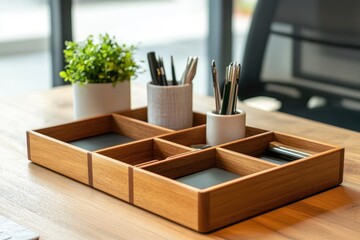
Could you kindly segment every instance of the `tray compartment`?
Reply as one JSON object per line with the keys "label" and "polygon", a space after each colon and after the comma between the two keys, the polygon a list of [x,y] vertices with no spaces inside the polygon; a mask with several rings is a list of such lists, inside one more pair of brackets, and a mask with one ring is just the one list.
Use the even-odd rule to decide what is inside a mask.
{"label": "tray compartment", "polygon": [[304,198],[339,185],[342,181],[343,153],[342,149],[332,149],[315,157],[311,157],[280,166],[246,177],[236,182],[223,186],[205,190],[203,194],[207,195],[209,212],[205,228],[209,230],[216,229],[234,222],[246,219]]}
{"label": "tray compartment", "polygon": [[281,144],[295,150],[298,150],[310,154],[310,156],[322,153],[337,147],[302,138],[280,133],[272,132],[263,135],[254,137],[251,141],[238,141],[222,145],[221,147],[229,150],[248,155],[257,158],[262,160],[260,161],[268,161],[278,165],[286,164],[295,161],[302,159],[302,158],[290,161],[272,159],[264,155],[268,148],[271,143]]}
{"label": "tray compartment", "polygon": [[[102,137],[106,134],[111,133],[125,136],[134,140],[147,138],[171,132],[172,130],[165,129],[126,117],[112,114],[73,122],[65,124],[27,132],[28,156],[29,160],[86,184],[89,184],[89,172],[91,169],[88,164],[90,156],[90,151],[71,144],[74,141],[80,141],[84,142],[87,138],[93,140],[98,136]],[[104,149],[104,144],[98,147]],[[119,144],[116,141],[114,145]]]}
{"label": "tray compartment", "polygon": [[[201,232],[211,231],[207,226],[209,213],[208,202],[209,204],[208,193],[203,194],[203,191],[218,186],[222,186],[251,175],[274,167],[273,165],[264,162],[262,165],[255,165],[251,168],[243,167],[241,163],[251,164],[252,159],[248,159],[226,150],[212,148],[201,151],[194,152],[157,163],[150,164],[141,168],[134,168],[134,204],[138,206],[188,227]],[[179,181],[180,178],[194,174],[198,174],[213,168],[222,170],[234,174],[239,175],[239,177],[202,190],[198,188],[185,184]],[[239,158],[243,160],[239,163],[235,160]]]}
{"label": "tray compartment", "polygon": [[[242,140],[223,145],[217,148],[212,148],[177,157],[157,163],[150,164],[139,169],[134,169],[134,204],[145,209],[186,226],[200,232],[208,232],[222,227],[257,215],[292,202],[312,195],[336,186],[342,182],[343,174],[344,149],[321,143],[280,133],[269,132]],[[313,155],[282,165],[277,164],[254,157],[262,153],[273,140],[287,145],[308,151],[313,152]],[[213,167],[240,175],[237,178],[204,188],[186,184],[177,180],[182,177],[200,173]]]}
{"label": "tray compartment", "polygon": [[133,166],[143,166],[169,158],[175,155],[183,154],[193,150],[194,149],[171,143],[161,139],[147,139],[102,150],[92,153],[92,180],[93,178],[92,186],[97,189],[117,197],[125,201],[132,202],[132,184]]}
{"label": "tray compartment", "polygon": [[[203,125],[199,126],[174,132],[160,137],[162,139],[180,144],[186,146],[191,147],[192,145],[201,144],[206,144],[206,125]],[[245,138],[239,140],[243,140],[250,137],[268,132],[269,131],[248,126],[246,128],[246,134]]]}

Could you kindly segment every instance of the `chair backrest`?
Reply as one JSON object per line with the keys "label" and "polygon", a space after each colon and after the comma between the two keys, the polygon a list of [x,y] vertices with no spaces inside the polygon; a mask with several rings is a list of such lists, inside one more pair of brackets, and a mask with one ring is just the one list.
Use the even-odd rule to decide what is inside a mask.
{"label": "chair backrest", "polygon": [[287,95],[296,99],[307,99],[311,96],[315,95],[324,97],[330,100],[350,99],[360,101],[360,1],[355,0],[258,0],[247,40],[243,62],[243,67],[238,97],[242,100],[269,92]]}

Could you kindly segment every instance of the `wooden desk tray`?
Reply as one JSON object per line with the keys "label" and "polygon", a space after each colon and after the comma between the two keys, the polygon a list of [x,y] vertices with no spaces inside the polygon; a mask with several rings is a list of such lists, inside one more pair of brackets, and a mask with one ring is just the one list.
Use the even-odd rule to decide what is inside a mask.
{"label": "wooden desk tray", "polygon": [[[245,138],[203,150],[195,150],[192,145],[205,143],[206,121],[205,115],[194,113],[194,127],[187,129],[176,131],[148,124],[146,116],[146,107],[125,112],[92,118],[52,127],[27,132],[28,154],[29,160],[142,208],[197,231],[206,232],[231,224],[312,195],[338,185],[343,181],[344,149],[339,147],[281,133],[268,131],[247,126]],[[309,152],[311,156],[281,164],[259,159],[272,141]],[[83,141],[89,141],[83,146]]]}

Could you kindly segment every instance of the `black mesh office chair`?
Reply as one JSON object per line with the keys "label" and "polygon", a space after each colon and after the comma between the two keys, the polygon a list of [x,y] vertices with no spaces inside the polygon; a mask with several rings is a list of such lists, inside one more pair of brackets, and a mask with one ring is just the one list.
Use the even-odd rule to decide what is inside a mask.
{"label": "black mesh office chair", "polygon": [[[239,91],[239,99],[243,100],[257,96],[267,96],[276,98],[282,102],[282,106],[279,111],[354,130],[360,131],[360,1],[355,0],[258,0],[249,33],[243,61],[243,67]],[[310,98],[314,100],[314,96],[321,97],[323,103],[316,107],[308,107]]]}

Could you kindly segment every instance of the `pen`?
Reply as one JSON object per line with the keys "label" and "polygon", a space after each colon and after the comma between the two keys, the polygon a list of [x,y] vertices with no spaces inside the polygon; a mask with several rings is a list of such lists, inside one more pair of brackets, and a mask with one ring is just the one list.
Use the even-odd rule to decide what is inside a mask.
{"label": "pen", "polygon": [[172,85],[178,85],[176,78],[175,69],[173,57],[171,54],[171,63],[172,79]]}
{"label": "pen", "polygon": [[[165,70],[164,64],[163,57],[159,56],[157,61],[157,59],[155,53],[156,52],[149,52],[147,55],[150,70],[151,78],[151,83],[154,85],[164,86],[168,86],[168,83]],[[171,57],[172,85],[180,85],[191,84],[196,74],[198,59],[197,57],[188,57],[186,66],[185,71],[184,71],[179,84],[176,78],[174,61],[172,55]]]}
{"label": "pen", "polygon": [[221,100],[219,84],[218,80],[217,71],[215,63],[215,60],[212,60],[211,66],[213,82],[214,94],[215,98],[216,112],[219,113],[220,111],[221,104]]}
{"label": "pen", "polygon": [[237,66],[236,72],[236,76],[235,91],[233,105],[233,114],[236,114],[237,112],[237,101],[238,89],[240,78],[241,66],[240,62]]}
{"label": "pen", "polygon": [[196,57],[188,57],[186,67],[184,72],[182,76],[180,81],[181,83],[181,85],[190,84],[192,83],[193,79],[195,76],[197,68],[198,58]]}
{"label": "pen", "polygon": [[196,57],[192,57],[190,63],[189,70],[188,68],[188,73],[185,80],[185,84],[191,84],[193,80],[193,79],[195,76],[197,68],[198,58]]}
{"label": "pen", "polygon": [[181,86],[182,85],[184,85],[186,80],[186,77],[188,73],[191,60],[191,57],[188,57],[187,60],[186,66],[180,81]]}
{"label": "pen", "polygon": [[307,157],[311,156],[311,154],[306,152],[301,151],[296,149],[293,149],[276,142],[270,142],[269,147],[269,149],[272,149],[272,151],[277,152],[288,155],[295,157],[304,158],[302,157]]}
{"label": "pen", "polygon": [[305,156],[301,154],[299,154],[288,149],[285,149],[277,147],[269,147],[268,150],[269,151],[279,154],[281,154],[287,156],[287,157],[297,159],[304,158]]}
{"label": "pen", "polygon": [[227,109],[226,114],[227,114],[231,115],[233,112],[234,94],[235,90],[236,78],[236,70],[237,62],[233,63],[231,63],[229,67],[229,78],[230,84],[229,97]]}
{"label": "pen", "polygon": [[158,60],[160,72],[161,74],[161,81],[163,86],[167,86],[168,85],[166,76],[163,62],[163,58],[159,56],[159,60]]}
{"label": "pen", "polygon": [[157,70],[158,66],[158,63],[156,59],[155,52],[149,52],[147,55],[148,60],[149,64],[150,72],[152,80],[152,83],[155,85],[159,85],[158,78]]}
{"label": "pen", "polygon": [[230,71],[229,67],[227,67],[225,73],[225,83],[223,93],[222,103],[221,106],[220,115],[225,115],[227,114],[227,110],[229,101],[230,86],[229,75],[229,71]]}

